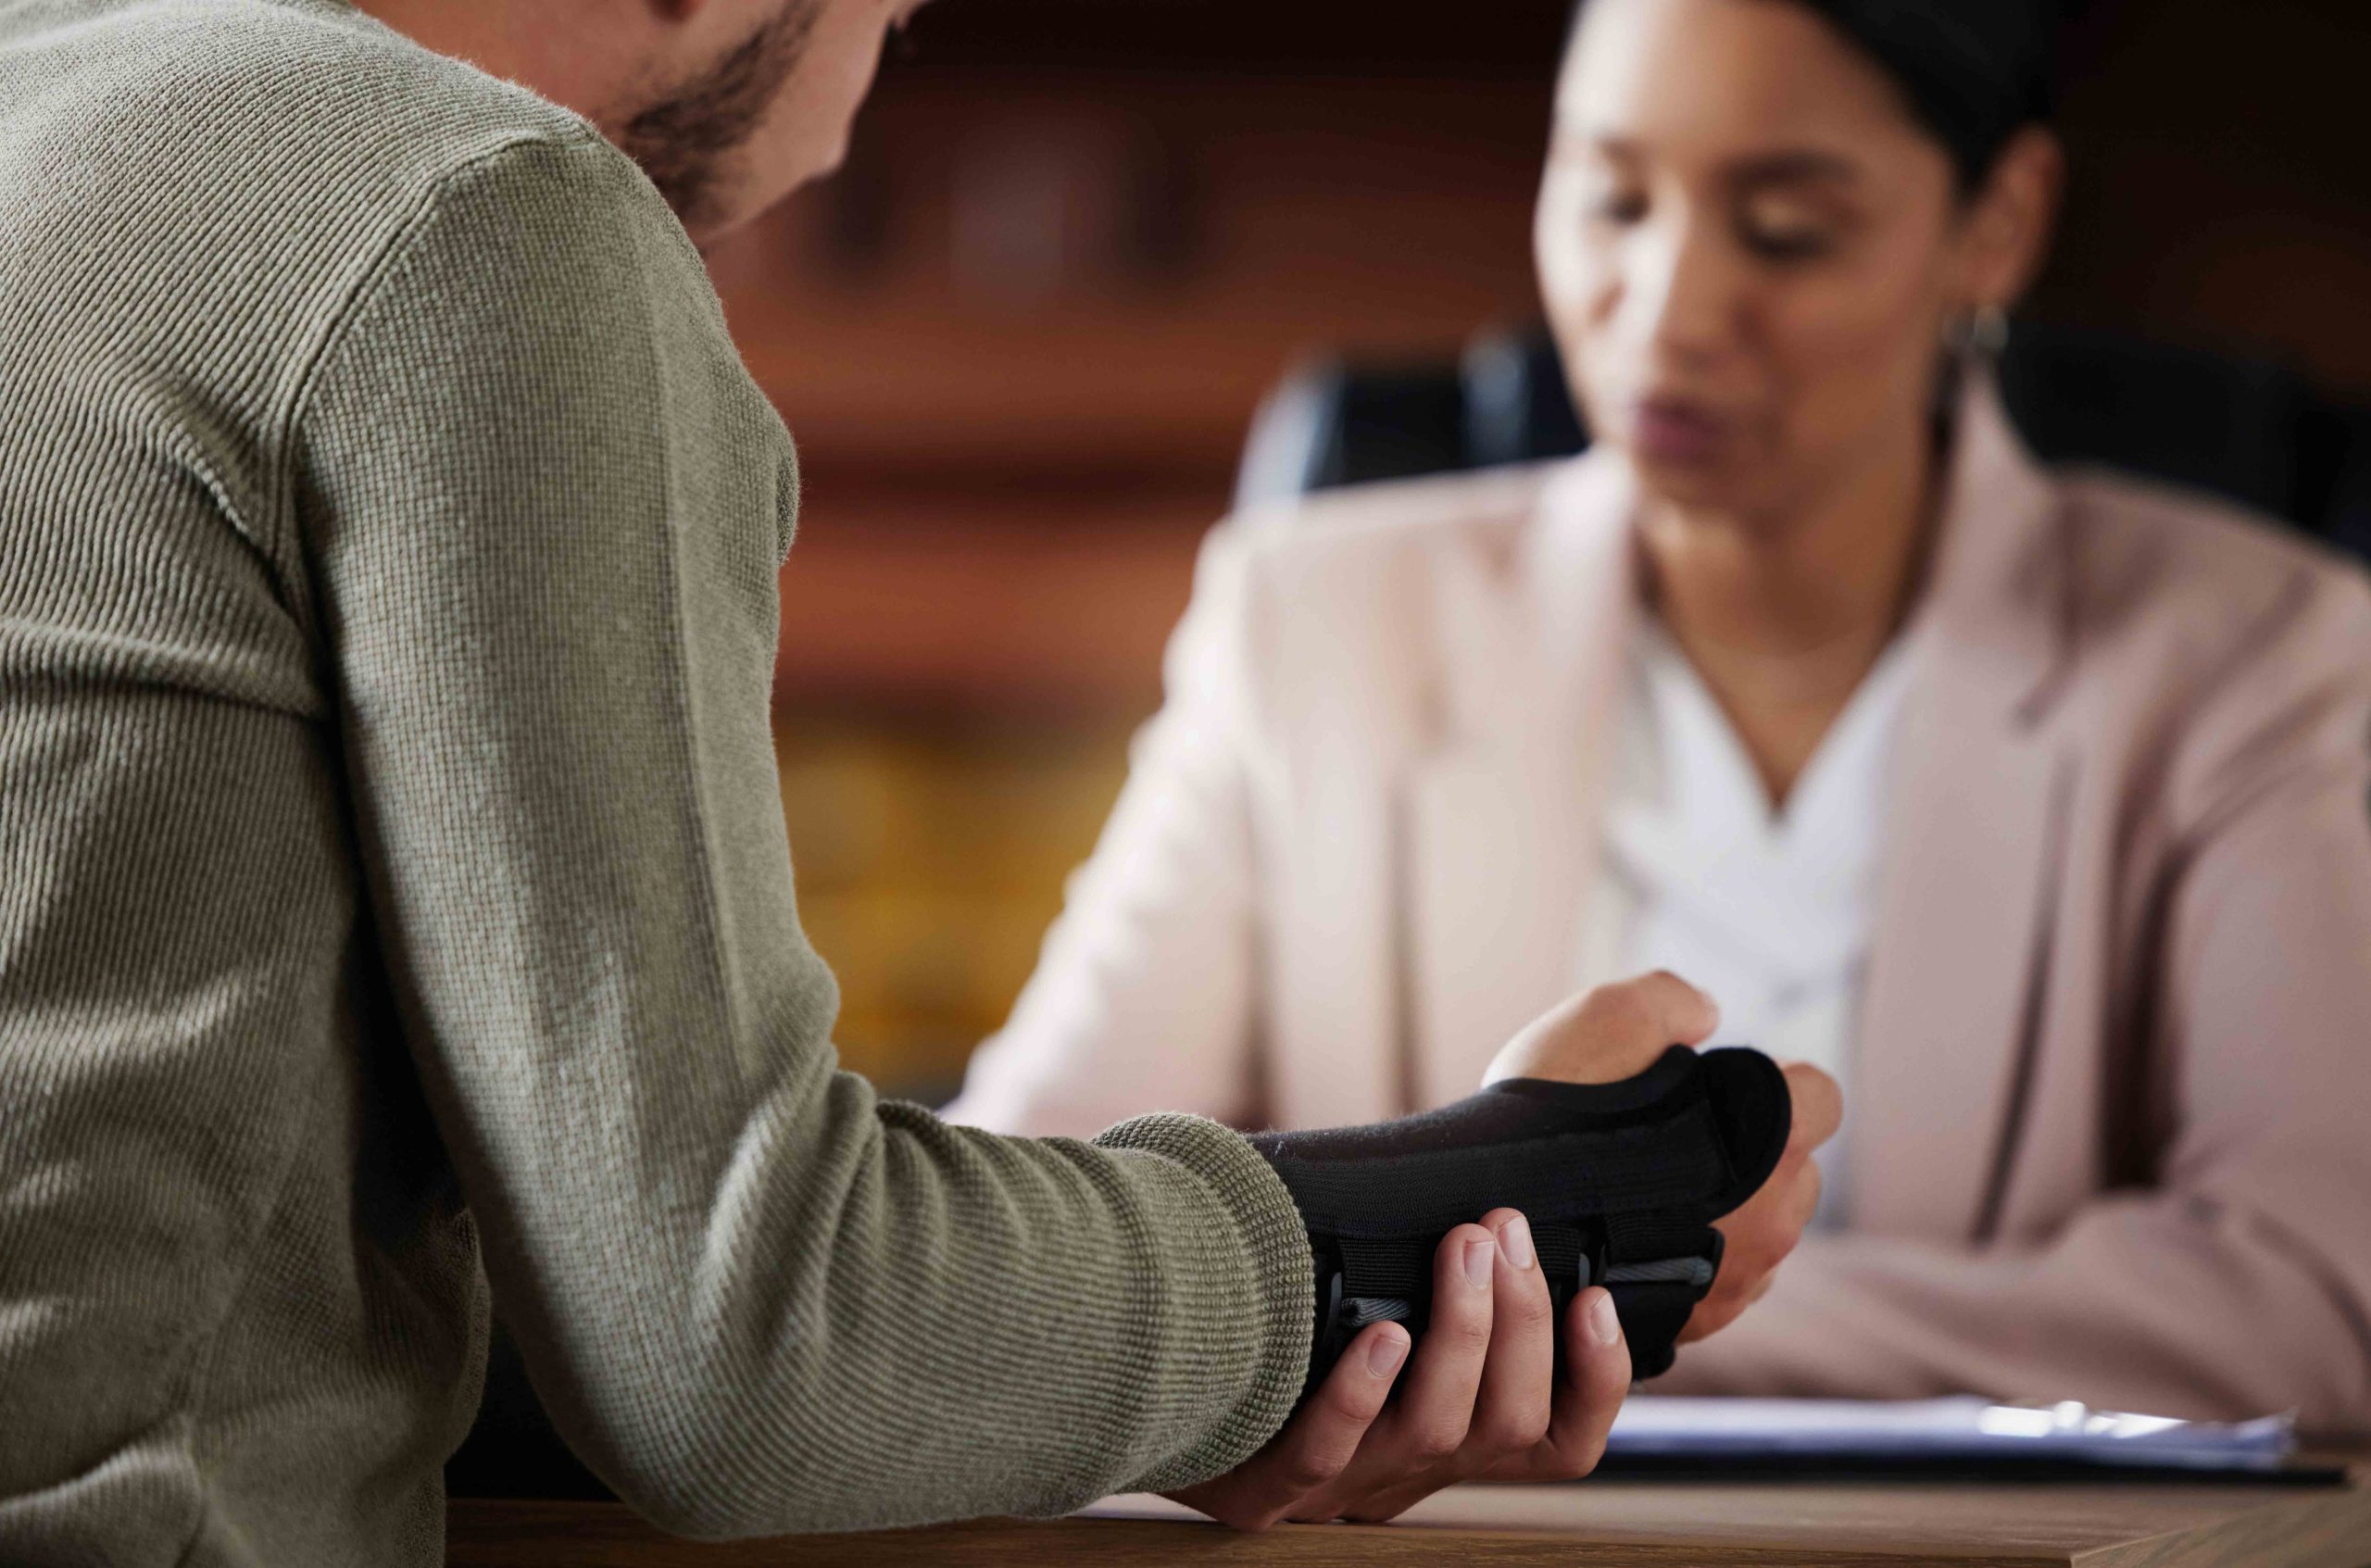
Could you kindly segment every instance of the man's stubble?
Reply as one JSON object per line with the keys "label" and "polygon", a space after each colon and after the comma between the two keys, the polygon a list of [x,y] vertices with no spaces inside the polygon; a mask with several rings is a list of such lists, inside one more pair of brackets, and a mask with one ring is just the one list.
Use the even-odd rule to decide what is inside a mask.
{"label": "man's stubble", "polygon": [[758,129],[807,54],[822,0],[787,0],[779,13],[705,70],[659,91],[647,102],[629,107],[612,134],[620,146],[637,162],[686,227],[697,233],[721,216],[721,185],[734,157]]}

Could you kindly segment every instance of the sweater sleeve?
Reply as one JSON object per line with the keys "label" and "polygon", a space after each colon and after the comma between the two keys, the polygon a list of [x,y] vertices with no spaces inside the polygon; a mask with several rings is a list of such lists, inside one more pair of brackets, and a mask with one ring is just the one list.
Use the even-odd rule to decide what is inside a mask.
{"label": "sweater sleeve", "polygon": [[873,1527],[991,1512],[1060,1512],[1110,1491],[1180,1485],[1232,1468],[1273,1434],[1295,1401],[1308,1356],[1311,1265],[1290,1198],[1248,1143],[1194,1117],[1150,1117],[1088,1143],[1015,1141],[950,1127],[836,1069],[834,981],[800,932],[775,774],[770,709],[780,565],[797,502],[789,437],[738,361],[697,256],[637,169],[591,134],[522,141],[448,175],[373,268],[309,373],[293,432],[294,508],[340,720],[357,842],[399,1022],[476,1221],[496,1298],[563,1434],[620,1494],[668,1528],[708,1537]]}

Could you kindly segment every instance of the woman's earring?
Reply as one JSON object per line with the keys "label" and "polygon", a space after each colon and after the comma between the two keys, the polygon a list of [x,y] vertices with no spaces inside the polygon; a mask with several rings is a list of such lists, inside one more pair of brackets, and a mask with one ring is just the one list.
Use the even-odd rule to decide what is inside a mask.
{"label": "woman's earring", "polygon": [[1997,360],[2008,345],[2011,331],[2007,309],[1998,305],[1986,305],[1955,318],[1946,334],[1947,345],[1954,357],[1963,361]]}
{"label": "woman's earring", "polygon": [[2012,332],[2007,309],[1997,304],[1980,307],[1970,318],[1968,332],[1968,346],[1971,353],[1988,359],[1996,360],[2006,351]]}

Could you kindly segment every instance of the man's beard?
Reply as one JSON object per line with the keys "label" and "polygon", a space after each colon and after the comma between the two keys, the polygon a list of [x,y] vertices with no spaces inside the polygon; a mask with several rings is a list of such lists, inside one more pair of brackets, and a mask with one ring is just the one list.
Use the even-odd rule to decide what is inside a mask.
{"label": "man's beard", "polygon": [[821,7],[821,0],[787,0],[780,12],[712,66],[685,82],[670,87],[653,101],[629,110],[615,136],[620,146],[644,169],[684,225],[696,232],[721,216],[719,186],[731,158],[750,138],[805,56]]}

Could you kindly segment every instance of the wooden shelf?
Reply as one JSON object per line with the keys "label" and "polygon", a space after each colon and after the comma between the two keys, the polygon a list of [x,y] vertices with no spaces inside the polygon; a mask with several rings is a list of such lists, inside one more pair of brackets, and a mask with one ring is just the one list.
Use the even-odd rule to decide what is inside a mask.
{"label": "wooden shelf", "polygon": [[1547,122],[1546,85],[1169,79],[1088,80],[1025,75],[934,85],[882,103],[850,169],[713,260],[746,359],[820,461],[886,473],[1134,469],[1186,474],[1204,482],[1231,471],[1253,408],[1289,363],[1314,349],[1443,355],[1491,319],[1525,320],[1537,311],[1529,257],[1529,212]]}
{"label": "wooden shelf", "polygon": [[783,625],[775,697],[782,709],[856,705],[951,715],[996,713],[1072,722],[1138,719],[1159,704],[1161,651],[1188,597],[1196,549],[1223,500],[1209,495],[1035,500],[994,494],[955,499],[866,492],[841,498],[825,486],[811,501],[783,578]]}

